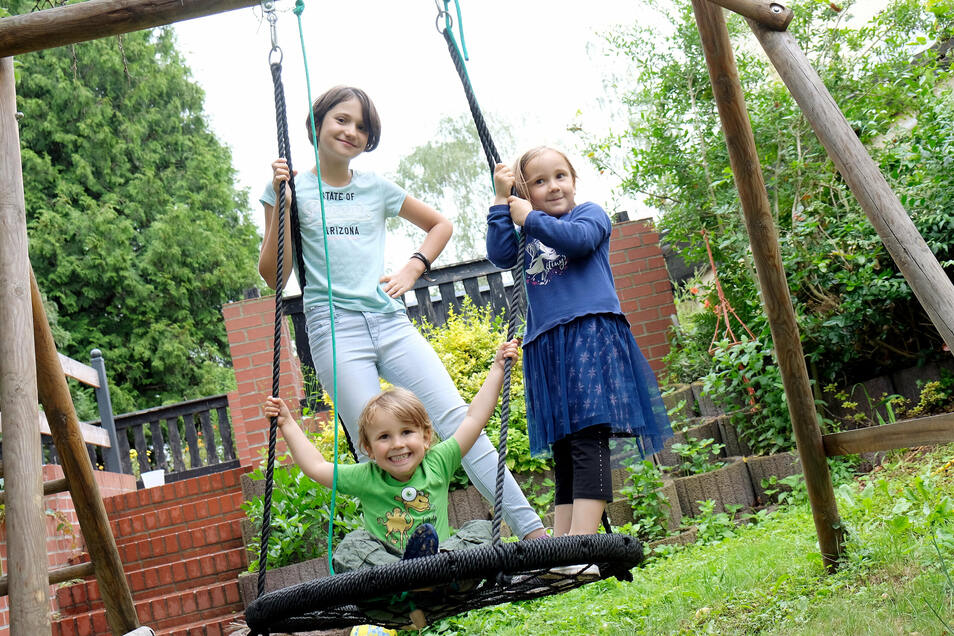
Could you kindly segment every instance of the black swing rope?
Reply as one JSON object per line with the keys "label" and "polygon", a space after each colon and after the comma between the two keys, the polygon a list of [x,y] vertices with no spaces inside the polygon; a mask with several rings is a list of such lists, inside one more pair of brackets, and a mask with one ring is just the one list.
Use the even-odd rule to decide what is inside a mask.
{"label": "black swing rope", "polygon": [[[451,16],[447,9],[449,2],[445,0],[445,9],[439,12],[438,21],[442,14],[446,19],[445,28],[440,31],[444,38],[454,66],[461,80],[465,95],[492,175],[496,165],[500,161],[500,157],[479,106],[459,48],[452,34]],[[513,360],[506,357],[500,411],[500,426],[492,533],[493,544],[499,546],[503,504],[503,487],[505,475],[510,411],[511,384]],[[512,288],[507,310],[507,341],[511,340],[515,337],[520,316],[520,305],[523,294],[525,236],[520,232],[518,240],[518,262],[512,270]]]}
{"label": "black swing rope", "polygon": [[[274,631],[291,632],[345,627],[368,622],[391,628],[417,628],[463,612],[500,603],[532,599],[567,591],[598,579],[632,580],[631,570],[643,561],[642,545],[635,537],[617,534],[567,536],[539,541],[500,542],[500,532],[512,362],[507,358],[501,407],[501,426],[493,527],[493,545],[445,553],[334,575],[264,594],[273,470],[278,418],[270,420],[269,441],[257,599],[246,608],[246,621],[252,635],[266,635]],[[500,159],[475,98],[456,43],[448,32],[451,20],[446,12],[448,28],[442,31],[462,82],[491,171]],[[278,396],[281,340],[284,237],[284,182],[278,190],[278,263],[273,374],[273,394]],[[280,60],[271,64],[275,88],[279,149],[290,163]],[[514,274],[512,293],[508,310],[508,339],[515,337],[523,280],[523,258],[519,258]],[[300,279],[304,276],[294,185],[292,179],[292,227]],[[554,572],[553,567],[597,565],[600,574],[596,577]],[[521,233],[518,254],[524,255],[524,239]],[[609,526],[604,513],[604,525]]]}
{"label": "black swing rope", "polygon": [[[438,20],[441,15],[446,17],[447,23],[441,33],[445,40],[454,66],[461,80],[465,95],[492,175],[496,166],[501,160],[477,101],[460,49],[452,34],[450,15],[446,8],[450,0],[444,0],[445,9],[439,13]],[[493,543],[499,543],[500,521],[502,506],[502,495],[506,461],[510,406],[512,360],[508,358],[505,362],[505,373],[501,399],[500,441],[498,451],[499,458],[498,462],[493,523]],[[518,262],[511,271],[513,283],[507,310],[508,329],[507,334],[508,341],[515,337],[517,325],[521,317],[521,307],[525,307],[524,292],[525,272],[524,268],[525,236],[523,232],[518,232]],[[613,532],[605,509],[602,516],[603,529],[608,533]],[[516,194],[515,188],[510,194]]]}
{"label": "black swing rope", "polygon": [[[276,210],[278,223],[276,283],[272,375],[272,395],[278,396],[280,388],[280,363],[282,326],[284,317],[283,291],[285,285],[284,274],[286,182],[281,182],[277,193]],[[271,502],[273,487],[273,474],[276,451],[277,431],[277,417],[272,417],[269,424],[265,487],[263,498],[263,511],[257,584],[258,597],[265,593],[268,546],[271,528]],[[281,49],[276,45],[273,36],[273,47],[269,54],[271,74],[273,79],[277,129],[278,156],[286,158],[289,174],[293,174],[291,161],[284,90],[281,75]],[[295,248],[293,252],[296,258],[296,273],[302,289],[305,284],[305,273],[301,245],[301,238],[294,181],[290,179],[287,184],[291,197],[291,231]],[[274,25],[272,12],[268,18]],[[278,54],[278,59],[273,61],[272,56]]]}

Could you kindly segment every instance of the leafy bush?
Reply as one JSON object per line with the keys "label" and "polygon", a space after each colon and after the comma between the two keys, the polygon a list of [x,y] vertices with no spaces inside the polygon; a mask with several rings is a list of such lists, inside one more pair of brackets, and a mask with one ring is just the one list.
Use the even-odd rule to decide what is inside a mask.
{"label": "leafy bush", "polygon": [[[752,40],[743,20],[727,23],[762,165],[769,202],[805,352],[817,382],[847,384],[903,366],[945,356],[937,332],[923,327],[928,318],[796,103]],[[629,67],[604,80],[629,115],[620,119],[624,127],[606,134],[574,127],[588,144],[589,156],[598,169],[620,175],[620,194],[640,197],[660,212],[658,227],[686,262],[707,263],[707,253],[699,230],[707,229],[722,288],[729,303],[757,335],[766,321],[751,252],[692,9],[688,0],[642,1],[647,18],[606,34],[606,53],[628,61]],[[954,270],[954,170],[950,169],[954,139],[954,100],[947,84],[952,68],[937,57],[954,30],[954,3],[895,0],[865,25],[845,19],[851,10],[842,4],[803,0],[792,5],[799,17],[788,28],[872,155],[928,245],[949,274]],[[679,380],[692,380],[681,374],[706,361],[697,355],[714,331],[685,329],[674,336],[668,371]]]}
{"label": "leafy bush", "polygon": [[670,504],[659,490],[663,487],[662,474],[651,460],[642,460],[627,466],[629,484],[621,489],[621,494],[627,497],[633,510],[633,521],[629,529],[630,533],[645,541],[652,541],[663,537],[667,534],[668,510]]}
{"label": "leafy bush", "polygon": [[774,475],[762,480],[761,484],[769,500],[774,501],[781,506],[787,505],[796,506],[803,505],[808,502],[808,496],[803,474],[795,474],[780,479]]}
{"label": "leafy bush", "polygon": [[716,325],[716,315],[710,310],[690,312],[682,308],[693,304],[700,296],[703,286],[697,283],[676,296],[679,322],[669,330],[669,351],[663,358],[668,383],[692,383],[708,374],[712,367],[712,357],[708,350]]}
{"label": "leafy bush", "polygon": [[[275,568],[327,555],[327,533],[330,516],[332,492],[305,475],[296,464],[276,464],[273,471],[274,484],[272,493],[271,524],[268,552],[268,567]],[[335,499],[335,513],[333,527],[333,540],[334,546],[349,532],[362,526],[357,499],[339,493]],[[260,547],[260,532],[263,516],[263,497],[256,497],[241,506],[256,529],[256,533],[251,546],[256,556],[250,563],[249,571],[258,571]],[[264,468],[260,466],[249,475],[254,479],[264,479]]]}
{"label": "leafy bush", "polygon": [[525,496],[530,504],[541,518],[552,511],[555,493],[555,484],[552,478],[546,477],[541,480],[538,478],[525,481],[521,486]]}
{"label": "leafy bush", "polygon": [[[320,424],[317,431],[308,435],[326,460],[330,462],[335,461],[335,433],[337,428],[337,464],[353,464],[355,461],[348,444],[347,436],[343,428],[334,416],[333,409],[329,414],[327,422]],[[335,427],[330,426],[329,422],[335,422]]]}
{"label": "leafy bush", "polygon": [[771,349],[763,345],[761,341],[744,339],[740,344],[731,345],[725,341],[718,343],[713,354],[715,368],[703,379],[706,392],[728,413],[733,425],[755,454],[771,454],[788,450],[794,447],[794,439],[781,374],[775,363]]}
{"label": "leafy bush", "polygon": [[950,412],[952,405],[952,394],[943,388],[943,381],[931,381],[924,384],[921,390],[918,403],[904,412],[905,417],[921,417],[937,413]]}
{"label": "leafy bush", "polygon": [[687,441],[683,443],[673,443],[670,449],[682,459],[681,463],[676,468],[678,472],[684,476],[704,473],[716,470],[724,466],[724,462],[713,460],[719,456],[724,444],[716,443],[710,438],[698,439],[687,436]]}
{"label": "leafy bush", "polygon": [[697,543],[704,544],[717,543],[725,539],[736,536],[736,515],[742,506],[737,505],[726,505],[726,512],[714,513],[715,502],[711,499],[700,502],[700,516],[684,519],[685,526],[697,526]]}
{"label": "leafy bush", "polygon": [[[494,315],[490,307],[477,307],[470,298],[466,297],[459,312],[451,308],[445,325],[437,327],[425,321],[419,325],[421,332],[437,353],[465,401],[469,403],[480,388],[495,357],[497,348],[506,336],[506,329],[502,315]],[[541,472],[548,466],[547,460],[530,456],[527,432],[522,363],[519,358],[512,368],[507,464],[511,471],[523,473]],[[495,445],[499,443],[500,418],[499,406],[486,428],[487,434]]]}

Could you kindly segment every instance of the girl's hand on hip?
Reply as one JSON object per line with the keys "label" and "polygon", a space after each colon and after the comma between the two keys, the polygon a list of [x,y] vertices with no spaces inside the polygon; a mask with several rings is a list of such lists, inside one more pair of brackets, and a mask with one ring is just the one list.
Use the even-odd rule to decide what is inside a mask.
{"label": "girl's hand on hip", "polygon": [[406,292],[412,289],[423,270],[423,265],[420,261],[413,259],[406,264],[397,272],[393,274],[386,274],[380,278],[381,287],[390,298],[399,298]]}
{"label": "girl's hand on hip", "polygon": [[[280,185],[284,181],[287,184],[290,180],[292,174],[289,170],[286,158],[278,158],[272,163],[273,175],[273,188],[276,195],[276,204],[279,193]],[[286,208],[290,208],[292,197],[291,189],[286,186],[285,197]],[[297,171],[294,171],[294,175],[297,175]]]}
{"label": "girl's hand on hip", "polygon": [[516,196],[509,196],[508,201],[510,208],[510,214],[514,223],[519,226],[523,226],[527,217],[532,210],[531,204],[527,201]]}

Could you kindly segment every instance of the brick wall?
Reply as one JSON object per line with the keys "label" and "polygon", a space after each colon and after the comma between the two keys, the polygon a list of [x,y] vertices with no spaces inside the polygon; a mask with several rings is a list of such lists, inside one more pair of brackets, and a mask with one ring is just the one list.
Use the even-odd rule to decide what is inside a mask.
{"label": "brick wall", "polygon": [[[268,423],[261,408],[264,398],[272,392],[272,378],[275,302],[274,295],[230,303],[222,307],[237,385],[237,389],[228,396],[237,455],[242,466],[257,466],[261,449],[267,448]],[[304,394],[301,370],[297,357],[291,354],[289,329],[286,322],[282,330],[280,374],[281,396],[293,410]],[[284,453],[285,446],[279,434],[277,452]]]}
{"label": "brick wall", "polygon": [[615,223],[610,244],[610,262],[622,308],[631,325],[631,329],[641,350],[658,378],[663,368],[662,358],[670,351],[667,336],[672,317],[676,313],[671,285],[659,242],[659,236],[650,219]]}
{"label": "brick wall", "polygon": [[[640,348],[658,378],[663,367],[662,359],[669,351],[667,335],[671,315],[676,314],[672,290],[657,234],[650,219],[615,223],[611,238],[610,260],[620,301]],[[259,450],[267,445],[267,423],[262,412],[262,401],[271,391],[274,296],[229,303],[223,309],[238,389],[228,395],[238,458],[244,466],[258,465]],[[287,323],[282,334],[281,386],[282,396],[293,410],[303,396],[301,369],[297,357],[290,354]],[[284,448],[279,435],[279,453]]]}
{"label": "brick wall", "polygon": [[[85,543],[81,532],[73,503],[69,491],[44,497],[44,508],[48,511],[45,517],[46,525],[48,568],[53,569],[67,565],[71,559],[85,551]],[[136,479],[133,475],[100,471],[93,471],[93,476],[99,487],[103,499],[119,494],[137,490]],[[9,631],[8,597],[4,596],[0,598],[0,636],[5,636]],[[5,526],[0,526],[0,568],[4,574],[8,572]],[[43,465],[42,470],[42,480],[47,481],[63,478],[64,474],[61,467],[57,465]],[[55,598],[57,586],[50,586],[50,598],[53,603],[52,610],[56,612]]]}

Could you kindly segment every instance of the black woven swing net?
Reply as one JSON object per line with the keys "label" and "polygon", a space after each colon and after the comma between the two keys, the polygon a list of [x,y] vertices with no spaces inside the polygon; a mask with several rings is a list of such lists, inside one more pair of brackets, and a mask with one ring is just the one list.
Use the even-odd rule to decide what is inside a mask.
{"label": "black woven swing net", "polygon": [[478,547],[349,572],[282,589],[261,596],[246,608],[246,622],[252,634],[330,629],[368,623],[395,629],[417,629],[453,615],[496,604],[537,598],[563,592],[606,578],[632,581],[631,570],[643,561],[642,545],[635,537],[618,534],[561,537]]}

